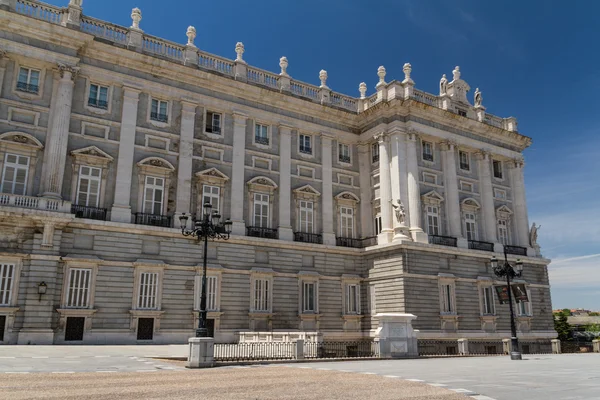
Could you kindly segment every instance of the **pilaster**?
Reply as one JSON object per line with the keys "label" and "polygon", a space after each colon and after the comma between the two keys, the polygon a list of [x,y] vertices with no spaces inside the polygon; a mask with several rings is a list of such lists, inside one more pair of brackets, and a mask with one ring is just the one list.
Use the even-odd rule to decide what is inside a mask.
{"label": "pilaster", "polygon": [[417,149],[416,143],[417,139],[417,135],[414,133],[409,133],[407,136],[406,160],[407,158],[407,184],[409,219],[410,230],[412,238],[415,242],[428,243],[428,235],[422,230],[421,213],[421,204],[418,172]]}
{"label": "pilaster", "polygon": [[490,155],[486,152],[480,152],[476,155],[478,162],[478,172],[480,183],[480,187],[482,206],[483,221],[485,236],[485,240],[493,243],[497,243],[496,222],[492,183],[490,169]]}
{"label": "pilaster", "polygon": [[524,247],[531,247],[529,240],[529,222],[527,213],[527,209],[525,193],[523,169],[524,165],[523,160],[516,159],[512,161],[509,165],[511,185],[512,187],[514,219],[515,229],[517,236],[515,242]]}
{"label": "pilaster", "polygon": [[404,233],[409,231],[406,222],[409,218],[409,211],[406,206],[408,205],[408,192],[406,179],[407,175],[406,164],[407,166],[406,153],[406,135],[401,132],[394,132],[390,137],[391,162],[390,173],[391,203],[396,207],[400,207],[400,201],[405,208],[404,212],[405,214],[404,220],[401,223],[397,218],[393,218],[394,234],[393,241],[405,241],[411,239]]}
{"label": "pilaster", "polygon": [[243,218],[244,206],[244,179],[245,157],[245,141],[246,125],[248,116],[242,113],[234,112],[233,143],[231,189],[231,197],[230,201],[231,207],[232,233],[235,235],[245,235],[245,223]]}
{"label": "pilaster", "polygon": [[68,5],[67,12],[67,18],[65,22],[64,22],[66,26],[72,29],[79,29],[80,27],[82,11],[82,0],[70,0]]}
{"label": "pilaster", "polygon": [[192,179],[193,157],[193,144],[194,128],[196,104],[185,101],[182,101],[182,111],[179,146],[179,155],[177,175],[177,190],[175,220],[183,213],[190,213],[191,209],[191,193]]}
{"label": "pilaster", "polygon": [[333,222],[333,195],[332,172],[333,167],[332,162],[332,145],[333,137],[326,134],[321,134],[322,152],[322,187],[323,191],[322,200],[322,214],[323,244],[328,245],[335,245],[336,241],[335,236],[335,232]]}
{"label": "pilaster", "polygon": [[0,9],[3,9],[9,11],[16,11],[16,0],[0,0]]}
{"label": "pilaster", "polygon": [[442,155],[444,174],[444,182],[446,198],[446,215],[448,223],[448,231],[449,235],[457,238],[459,242],[459,247],[466,247],[466,241],[462,241],[461,219],[459,199],[457,180],[455,148],[455,144],[451,142],[442,143]]}
{"label": "pilaster", "polygon": [[0,49],[0,97],[2,97],[2,93],[3,83],[6,69],[8,62],[8,58],[5,56],[7,55],[6,51]]}
{"label": "pilaster", "polygon": [[384,244],[392,242],[393,232],[393,227],[391,207],[391,194],[390,165],[388,149],[389,137],[385,134],[381,133],[375,137],[379,144],[379,169],[380,173],[379,177],[380,183],[380,200],[381,214],[382,230],[378,237],[378,244]]}
{"label": "pilaster", "polygon": [[284,240],[293,241],[293,232],[291,224],[291,211],[292,207],[291,202],[291,127],[280,124],[279,131],[280,139],[279,143],[280,149],[280,155],[279,164],[280,168],[279,195],[279,224],[278,231],[279,239]]}
{"label": "pilaster", "polygon": [[360,227],[361,225],[360,237],[365,238],[371,236],[373,232],[372,221],[372,199],[371,176],[371,165],[369,144],[361,143],[358,146],[359,175],[360,195]]}

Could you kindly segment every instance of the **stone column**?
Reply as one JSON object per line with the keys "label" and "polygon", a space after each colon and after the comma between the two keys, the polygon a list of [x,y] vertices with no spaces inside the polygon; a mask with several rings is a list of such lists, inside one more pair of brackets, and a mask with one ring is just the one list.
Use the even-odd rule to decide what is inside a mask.
{"label": "stone column", "polygon": [[192,180],[193,158],[193,145],[196,104],[182,100],[182,111],[179,146],[179,155],[177,177],[177,188],[175,220],[175,227],[178,227],[178,217],[184,213],[190,214],[191,210],[191,192]]}
{"label": "stone column", "polygon": [[333,223],[333,215],[334,211],[333,202],[332,165],[332,143],[333,137],[325,134],[321,134],[322,150],[322,205],[322,216],[323,244],[330,245],[336,245],[334,224]]}
{"label": "stone column", "polygon": [[279,239],[284,240],[293,241],[293,232],[291,224],[291,127],[280,124],[279,131],[280,139],[279,143],[280,151],[279,168],[280,166],[279,193],[279,222],[278,231]]}
{"label": "stone column", "polygon": [[393,208],[400,207],[399,200],[405,208],[405,220],[400,223],[395,215],[392,216],[394,231],[394,236],[393,241],[405,241],[410,240],[408,226],[409,214],[407,197],[408,199],[406,160],[406,139],[404,133],[394,132],[390,137],[391,162],[390,169],[391,204]]}
{"label": "stone column", "polygon": [[526,201],[523,172],[524,162],[521,160],[514,160],[509,164],[511,185],[513,198],[514,217],[513,221],[515,225],[515,231],[517,235],[515,242],[520,246],[527,247],[527,248],[531,247],[529,241],[529,226]]}
{"label": "stone column", "polygon": [[457,238],[459,247],[467,247],[466,240],[463,240],[461,226],[461,215],[458,190],[456,167],[455,144],[451,142],[446,142],[442,144],[442,157],[444,173],[444,178],[445,196],[448,227],[448,234],[453,237]]}
{"label": "stone column", "polygon": [[482,215],[485,237],[486,241],[496,244],[498,242],[496,230],[496,222],[494,202],[490,168],[490,155],[486,152],[480,152],[476,154],[478,161],[478,172],[480,184]]}
{"label": "stone column", "polygon": [[[5,72],[9,59],[5,56],[7,55],[6,51],[0,49],[0,97],[2,94],[2,90]],[[1,4],[1,0],[0,0],[0,4]]]}
{"label": "stone column", "polygon": [[234,120],[232,166],[231,189],[231,198],[230,202],[231,206],[232,233],[235,235],[245,235],[246,228],[243,217],[245,200],[244,180],[245,160],[245,140],[247,115],[236,112],[233,114]]}
{"label": "stone column", "polygon": [[369,237],[373,235],[372,195],[371,172],[370,146],[366,143],[362,143],[358,145],[358,152],[359,170],[360,174],[359,178],[360,194],[360,224],[361,228],[360,237],[363,238]]}
{"label": "stone column", "polygon": [[422,243],[428,243],[428,235],[423,231],[422,227],[420,193],[418,172],[417,151],[416,141],[417,139],[417,135],[413,133],[409,133],[407,137],[407,147],[406,151],[407,155],[407,184],[408,200],[409,218],[410,232],[413,240]]}
{"label": "stone column", "polygon": [[78,71],[78,68],[60,64],[59,67],[60,78],[55,98],[53,98],[54,103],[54,115],[51,116],[51,122],[44,154],[43,173],[42,171],[43,196],[46,197],[61,199],[64,172],[66,163],[67,149],[72,102],[74,84],[73,80]]}
{"label": "stone column", "polygon": [[16,11],[16,0],[0,0],[0,9],[6,10],[9,11]]}
{"label": "stone column", "polygon": [[131,222],[131,187],[133,166],[134,146],[138,108],[138,104],[140,91],[134,88],[123,86],[123,103],[120,136],[114,203],[111,212],[111,221],[129,223]]}
{"label": "stone column", "polygon": [[391,192],[390,169],[390,165],[388,151],[388,147],[389,137],[384,134],[379,134],[376,138],[379,144],[379,167],[380,173],[379,177],[380,183],[380,198],[381,216],[382,230],[378,237],[378,244],[384,244],[392,242],[393,232],[393,227],[391,207]]}

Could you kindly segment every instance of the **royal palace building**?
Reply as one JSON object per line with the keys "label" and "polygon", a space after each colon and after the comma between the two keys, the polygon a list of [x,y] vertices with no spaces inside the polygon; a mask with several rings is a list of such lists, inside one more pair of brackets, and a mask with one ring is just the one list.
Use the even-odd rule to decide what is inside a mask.
{"label": "royal palace building", "polygon": [[479,89],[471,96],[458,66],[440,81],[440,95],[418,91],[411,77],[411,64],[402,66],[402,80],[386,81],[386,69],[380,66],[369,85],[360,82],[358,98],[334,92],[327,85],[327,71],[320,71],[318,86],[294,80],[287,71],[288,59],[280,58],[278,74],[247,65],[242,42],[235,45],[235,60],[206,53],[194,45],[196,30],[189,26],[185,46],[152,36],[142,30],[140,9],[133,9],[131,28],[84,16],[82,0],[72,0],[65,9],[32,0],[0,0],[0,344],[125,343],[185,343],[197,325],[202,273],[203,246],[181,232],[179,215],[201,215],[205,201],[233,224],[230,239],[208,242],[207,302],[209,326],[217,342],[234,342],[245,332],[317,332],[330,339],[351,340],[374,337],[378,313],[411,313],[420,339],[502,339],[510,336],[509,304],[500,304],[493,287],[503,283],[492,273],[489,260],[494,255],[524,262],[524,273],[516,282],[525,284],[529,300],[514,304],[519,338],[535,341],[555,337],[546,259],[541,256],[534,229],[529,228],[523,174],[523,151],[532,141],[518,132],[516,118],[501,118],[487,113]]}

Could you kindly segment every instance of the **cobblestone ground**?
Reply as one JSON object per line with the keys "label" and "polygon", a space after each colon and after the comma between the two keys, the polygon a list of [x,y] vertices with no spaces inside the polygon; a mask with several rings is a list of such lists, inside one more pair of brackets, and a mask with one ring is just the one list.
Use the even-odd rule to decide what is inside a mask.
{"label": "cobblestone ground", "polygon": [[206,370],[181,370],[146,372],[54,373],[0,374],[0,399],[103,399],[245,399],[373,399],[466,400],[466,396],[422,383],[368,374],[302,369],[277,366],[263,367],[231,367]]}

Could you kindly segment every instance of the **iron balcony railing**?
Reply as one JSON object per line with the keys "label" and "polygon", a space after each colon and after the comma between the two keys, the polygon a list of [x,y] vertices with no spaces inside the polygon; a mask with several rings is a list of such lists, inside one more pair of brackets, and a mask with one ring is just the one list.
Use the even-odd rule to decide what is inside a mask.
{"label": "iron balcony railing", "polygon": [[39,85],[29,84],[25,82],[17,82],[17,90],[24,92],[37,94],[39,90]]}
{"label": "iron balcony railing", "polygon": [[493,243],[478,241],[473,240],[469,240],[468,244],[468,248],[470,249],[486,251],[493,252],[494,250],[494,245]]}
{"label": "iron balcony railing", "polygon": [[432,244],[446,246],[453,247],[457,247],[457,238],[453,237],[437,235],[429,235],[429,243]]}
{"label": "iron balcony railing", "polygon": [[362,248],[377,245],[377,237],[369,237],[360,239],[352,238],[340,237],[336,237],[336,245],[342,247]]}
{"label": "iron balcony railing", "polygon": [[518,246],[506,245],[505,244],[504,249],[505,253],[510,254],[516,255],[527,256],[527,248]]}
{"label": "iron balcony railing", "polygon": [[422,157],[424,161],[429,161],[433,162],[434,161],[433,154],[423,153]]}
{"label": "iron balcony railing", "polygon": [[71,213],[74,214],[76,218],[84,218],[89,219],[100,220],[105,221],[107,216],[107,208],[101,208],[86,206],[72,204],[71,209]]}
{"label": "iron balcony railing", "polygon": [[300,146],[299,151],[301,153],[307,154],[311,155],[312,153],[312,148],[307,146]]}
{"label": "iron balcony railing", "polygon": [[151,112],[151,116],[150,114],[151,119],[156,121],[161,122],[167,123],[168,121],[168,115],[166,114],[159,113],[155,112]]}
{"label": "iron balcony railing", "polygon": [[103,109],[107,109],[108,107],[108,102],[104,100],[101,100],[93,98],[89,98],[88,101],[88,105],[93,107]]}
{"label": "iron balcony railing", "polygon": [[339,162],[348,163],[352,162],[351,161],[351,159],[349,155],[341,155],[340,153],[339,158]]}
{"label": "iron balcony railing", "polygon": [[320,234],[309,233],[303,232],[294,232],[294,241],[301,242],[318,244],[322,244],[323,242],[322,235]]}
{"label": "iron balcony railing", "polygon": [[135,224],[163,227],[171,227],[171,216],[153,214],[139,213],[135,213]]}
{"label": "iron balcony railing", "polygon": [[267,137],[259,136],[255,136],[255,141],[257,144],[268,145],[269,145],[269,138]]}
{"label": "iron balcony railing", "polygon": [[278,237],[278,233],[277,229],[271,228],[257,227],[249,226],[251,227],[247,227],[247,236],[264,238],[273,239],[277,239]]}
{"label": "iron balcony railing", "polygon": [[380,157],[379,157],[378,153],[377,155],[373,155],[372,158],[372,163],[376,163],[379,162]]}
{"label": "iron balcony railing", "polygon": [[218,125],[207,125],[206,128],[206,132],[208,133],[221,134],[221,127]]}
{"label": "iron balcony railing", "polygon": [[470,169],[470,165],[467,163],[460,163],[460,169],[467,171],[471,170]]}

